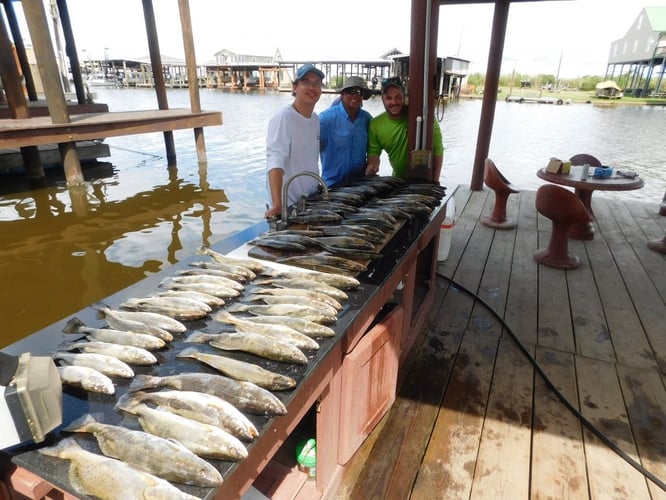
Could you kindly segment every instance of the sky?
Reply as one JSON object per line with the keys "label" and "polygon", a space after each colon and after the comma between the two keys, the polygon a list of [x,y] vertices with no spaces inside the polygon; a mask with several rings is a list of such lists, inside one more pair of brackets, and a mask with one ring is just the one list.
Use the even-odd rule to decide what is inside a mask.
{"label": "sky", "polygon": [[[197,62],[201,64],[212,61],[215,53],[223,49],[242,54],[275,55],[278,49],[284,60],[306,61],[375,59],[394,48],[409,53],[411,0],[337,0],[333,2],[321,2],[317,0],[234,0],[189,0]],[[515,3],[510,6],[502,69],[502,73],[551,74],[566,78],[605,73],[611,42],[623,37],[644,7],[666,5],[635,0],[622,2],[609,0],[555,0],[538,2]],[[147,56],[148,52],[141,2],[134,0],[67,0],[80,59],[135,58]],[[454,56],[470,61],[470,73],[485,73],[494,8],[492,4],[440,7],[438,57]],[[177,0],[153,0],[161,54],[181,58],[184,54]]]}

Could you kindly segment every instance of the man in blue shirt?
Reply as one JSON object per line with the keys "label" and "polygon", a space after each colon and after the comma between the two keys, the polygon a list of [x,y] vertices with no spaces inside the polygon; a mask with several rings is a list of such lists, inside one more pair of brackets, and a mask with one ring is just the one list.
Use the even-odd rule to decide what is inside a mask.
{"label": "man in blue shirt", "polygon": [[319,115],[320,121],[320,153],[322,168],[322,177],[328,187],[343,184],[359,178],[365,175],[369,123],[372,117],[368,112],[362,109],[363,101],[367,99],[373,94],[362,77],[353,76],[346,79],[340,91],[340,103],[334,104]]}

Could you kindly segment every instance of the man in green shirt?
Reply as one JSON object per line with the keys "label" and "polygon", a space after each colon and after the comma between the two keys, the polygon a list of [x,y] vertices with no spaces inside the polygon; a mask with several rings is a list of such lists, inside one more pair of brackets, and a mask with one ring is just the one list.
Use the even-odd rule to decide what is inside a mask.
{"label": "man in green shirt", "polygon": [[[387,152],[393,171],[393,175],[404,178],[408,177],[409,152],[408,147],[408,113],[407,106],[404,102],[404,89],[399,78],[389,78],[383,82],[381,93],[385,112],[372,119],[370,123],[368,137],[368,159],[366,171],[366,175],[376,175],[379,169],[380,156],[383,149]],[[443,157],[443,143],[439,123],[435,120],[433,130],[432,161],[433,179],[438,182],[441,172]]]}

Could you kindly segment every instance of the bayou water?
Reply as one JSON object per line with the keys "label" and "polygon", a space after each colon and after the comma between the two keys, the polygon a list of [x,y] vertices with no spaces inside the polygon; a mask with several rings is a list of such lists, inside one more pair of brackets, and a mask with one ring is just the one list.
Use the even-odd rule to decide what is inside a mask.
{"label": "bayou water", "polygon": [[[174,131],[178,163],[167,165],[162,133],[107,138],[112,156],[83,169],[87,184],[81,189],[68,189],[61,168],[48,169],[46,185],[34,190],[21,175],[0,176],[0,312],[3,322],[0,339],[1,348],[192,254],[202,245],[210,245],[261,220],[265,209],[265,129],[269,117],[292,100],[290,93],[202,90],[201,97],[202,109],[222,111],[224,125],[204,129],[208,164],[198,165],[192,130]],[[535,189],[543,183],[534,173],[552,157],[567,158],[576,153],[587,152],[600,158],[604,164],[636,172],[646,181],[644,189],[625,193],[597,193],[593,196],[624,196],[658,205],[666,188],[666,170],[663,153],[663,138],[666,134],[666,107],[578,104],[564,105],[526,104],[498,102],[489,155],[512,183],[523,189]],[[441,185],[469,185],[481,107],[480,100],[460,100],[447,106],[442,126],[446,150]],[[147,89],[96,89],[98,102],[107,103],[111,111],[158,108],[154,91]],[[170,107],[189,107],[187,90],[171,90],[168,95]],[[374,96],[364,107],[374,116],[382,111],[381,100]],[[336,95],[324,94],[316,108],[318,112],[328,107]],[[391,172],[384,155],[380,171],[383,176]]]}

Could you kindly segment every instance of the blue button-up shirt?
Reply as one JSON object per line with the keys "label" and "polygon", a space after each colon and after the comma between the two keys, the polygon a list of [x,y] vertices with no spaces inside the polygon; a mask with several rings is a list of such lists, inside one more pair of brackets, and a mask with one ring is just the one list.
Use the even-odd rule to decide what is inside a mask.
{"label": "blue button-up shirt", "polygon": [[322,168],[322,177],[328,187],[361,177],[365,173],[369,123],[372,118],[369,112],[360,108],[356,119],[352,122],[343,105],[339,103],[332,106],[320,113],[320,153]]}

